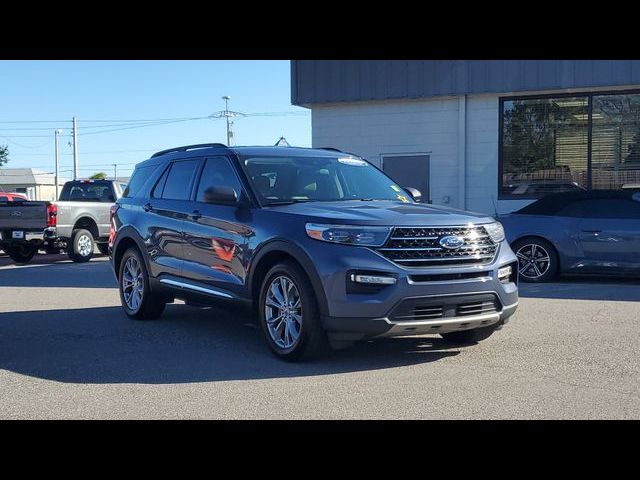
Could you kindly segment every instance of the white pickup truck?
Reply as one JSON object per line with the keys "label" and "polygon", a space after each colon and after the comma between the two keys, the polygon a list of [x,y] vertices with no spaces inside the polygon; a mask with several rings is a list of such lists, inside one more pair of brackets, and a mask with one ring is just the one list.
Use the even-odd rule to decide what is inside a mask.
{"label": "white pickup truck", "polygon": [[62,249],[66,250],[70,258],[76,262],[86,262],[92,258],[95,244],[101,253],[107,254],[110,225],[110,208],[123,193],[125,186],[119,182],[103,180],[78,180],[65,183],[57,202],[36,202],[26,201],[0,202],[0,247],[17,263],[28,263],[41,247],[49,253],[57,253]]}

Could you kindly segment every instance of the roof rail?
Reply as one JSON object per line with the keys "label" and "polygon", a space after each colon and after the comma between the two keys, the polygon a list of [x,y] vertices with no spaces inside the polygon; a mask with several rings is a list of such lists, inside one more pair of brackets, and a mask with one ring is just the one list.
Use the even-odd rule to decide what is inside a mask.
{"label": "roof rail", "polygon": [[170,153],[177,152],[183,152],[194,149],[210,147],[219,147],[228,148],[227,145],[220,143],[209,143],[205,144],[199,144],[177,147],[161,151],[155,153],[150,157],[152,158]]}
{"label": "roof rail", "polygon": [[331,147],[319,147],[318,149],[326,150],[335,151],[342,153],[346,153],[341,150],[337,148]]}

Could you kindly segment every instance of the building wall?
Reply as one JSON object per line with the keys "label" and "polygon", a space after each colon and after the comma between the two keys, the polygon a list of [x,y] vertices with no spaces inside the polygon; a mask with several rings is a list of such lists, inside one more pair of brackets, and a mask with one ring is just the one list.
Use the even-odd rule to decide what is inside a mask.
{"label": "building wall", "polygon": [[[52,201],[56,200],[55,189],[54,185],[12,184],[2,184],[0,187],[2,187],[2,190],[6,192],[16,192],[20,188],[35,188],[35,200],[40,201]],[[62,189],[62,185],[59,186],[60,190]]]}
{"label": "building wall", "polygon": [[312,106],[312,143],[314,147],[334,147],[360,155],[380,167],[384,154],[411,153],[425,153],[430,155],[430,198],[433,203],[488,213],[505,213],[526,205],[530,201],[498,201],[498,95],[477,95],[465,97],[443,97],[435,99],[344,103]]}

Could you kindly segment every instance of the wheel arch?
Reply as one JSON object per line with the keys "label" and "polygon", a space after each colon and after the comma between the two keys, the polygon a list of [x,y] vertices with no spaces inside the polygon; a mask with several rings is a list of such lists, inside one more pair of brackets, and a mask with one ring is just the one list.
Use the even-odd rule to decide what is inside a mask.
{"label": "wheel arch", "polygon": [[316,297],[320,313],[324,315],[328,314],[328,309],[326,296],[322,284],[321,280],[312,261],[302,248],[291,242],[280,240],[274,240],[265,245],[256,253],[249,269],[247,280],[247,284],[249,296],[254,306],[257,305],[260,288],[263,279],[270,268],[277,263],[284,260],[291,260],[300,266],[310,280],[313,289]]}
{"label": "wheel arch", "polygon": [[72,231],[82,228],[88,230],[92,235],[95,242],[99,237],[99,231],[98,226],[96,221],[92,216],[84,215],[78,218],[74,224]]}
{"label": "wheel arch", "polygon": [[133,227],[125,227],[118,232],[118,235],[112,249],[112,263],[116,278],[118,278],[120,266],[124,252],[131,247],[136,247],[140,252],[145,264],[146,269],[149,275],[151,271],[150,269],[149,260],[145,254],[146,248],[143,240]]}
{"label": "wheel arch", "polygon": [[563,264],[561,252],[557,246],[554,241],[539,234],[523,234],[518,237],[510,242],[510,246],[514,252],[514,255],[516,252],[513,246],[517,243],[529,239],[541,240],[549,244],[553,249],[557,259],[558,263],[558,272],[562,271],[562,266]]}

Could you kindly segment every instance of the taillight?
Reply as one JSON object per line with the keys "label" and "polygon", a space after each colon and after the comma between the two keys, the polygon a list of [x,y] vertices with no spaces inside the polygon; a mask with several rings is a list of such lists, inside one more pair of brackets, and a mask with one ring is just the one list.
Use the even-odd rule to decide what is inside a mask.
{"label": "taillight", "polygon": [[115,237],[116,230],[115,225],[115,220],[114,218],[119,206],[118,204],[115,204],[110,207],[110,219],[109,242],[109,246],[112,248]]}
{"label": "taillight", "polygon": [[57,205],[53,204],[48,204],[47,207],[47,219],[46,223],[47,227],[56,227],[57,223]]}

